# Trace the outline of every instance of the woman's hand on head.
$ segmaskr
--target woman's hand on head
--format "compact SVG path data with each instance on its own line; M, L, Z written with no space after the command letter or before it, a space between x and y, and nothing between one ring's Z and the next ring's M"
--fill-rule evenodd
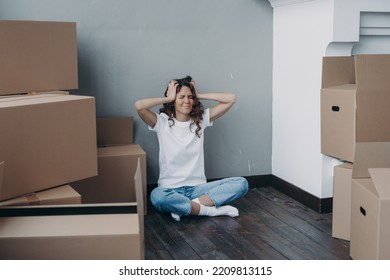
M196 86L195 80L191 80L190 84L192 85L195 91L196 96L199 100L200 95L199 97L199 93Z
M171 80L169 83L167 93L167 97L170 101L174 101L176 98L177 89L178 83L176 80Z

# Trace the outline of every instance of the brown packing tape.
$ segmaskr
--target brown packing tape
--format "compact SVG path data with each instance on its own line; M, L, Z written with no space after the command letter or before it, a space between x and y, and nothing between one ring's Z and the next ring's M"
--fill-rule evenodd
M40 205L41 203L40 204L40 199L38 197L35 193L30 193L32 194L27 194L26 197L27 200L29 205Z
M16 197L6 200L0 202L0 208L4 206L10 207L11 206L33 206L31 205L40 206L46 205L73 204L77 204L81 203L81 196L69 185L63 185L61 186L55 187L36 192L24 194L21 196Z

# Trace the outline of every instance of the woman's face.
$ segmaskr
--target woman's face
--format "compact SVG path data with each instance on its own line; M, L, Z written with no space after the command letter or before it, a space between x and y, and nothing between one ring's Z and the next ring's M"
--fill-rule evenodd
M182 86L180 90L176 95L175 104L176 115L176 119L180 121L185 121L189 119L190 112L192 111L192 107L194 103L193 95L190 89L186 86Z

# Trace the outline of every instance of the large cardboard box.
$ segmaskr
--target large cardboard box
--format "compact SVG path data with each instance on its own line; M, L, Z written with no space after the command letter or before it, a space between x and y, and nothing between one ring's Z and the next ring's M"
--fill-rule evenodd
M75 191L70 185L64 185L62 186L56 187L41 191L28 194L15 198L3 201L0 201L0 207L9 206L14 206L37 205L46 205L69 204L77 204L81 203L81 198L80 194Z
M144 259L144 220L140 160L134 173L132 174L136 190L137 202L70 205L46 206L25 206L0 208L0 259L49 260L93 260L101 259L105 260L134 259Z
M98 148L98 174L99 175L71 183L72 187L81 194L83 203L121 202L132 202L136 201L135 187L133 177L135 171L137 166L137 161L139 157L140 159L142 178L141 177L144 201L144 210L147 214L146 196L147 198L146 177L146 154L142 148L137 144L124 145L101 147Z
M382 258L389 252L385 253L387 249L377 249L381 247L385 248L387 243L380 237L382 232L386 231L387 224L378 221L382 220L386 220L389 214L385 205L382 211L381 207L386 204L386 188L390 191L390 181L385 182L382 178L386 178L386 173L378 173L374 170L390 169L390 142L370 142L366 143L356 143L355 160L352 171L351 200L351 221L350 244L350 254L353 259L375 259ZM389 235L385 235L384 235L387 240Z
M352 209L351 232L350 254L353 259L383 259L390 260L390 172L390 168L383 168L371 169L370 167L369 171L371 178L352 179Z
M146 166L146 155L141 146L137 144L133 144L133 117L100 117L96 119L98 151L98 176L71 183L82 195L84 203L99 203L103 201L135 201L135 197L134 184L131 175L135 169L136 163L136 159L139 157L141 161L142 173L142 181L144 200L144 207L145 215L147 212L147 201Z
M39 91L66 90L78 88L77 49L76 23L70 22L17 21L6 20L1 20L0 23L0 95L7 94L22 93Z
M96 119L97 135L97 144L99 147L103 146L120 145L133 144L133 117L129 117L100 117Z
M1 246L0 259L4 259L13 260L17 259L32 260L60 260L103 259L107 260L112 259L138 259L140 248L135 248L135 246L140 246L138 231L138 220L135 214L93 214L89 215L76 215L26 216L6 217L0 218L0 242Z
M3 200L65 184L97 175L96 121L95 106L95 101L94 97L59 94L39 94L0 99L0 120L0 162L3 162L3 181L0 190L0 200Z
M353 162L355 145L356 127L356 85L345 84L347 85L344 85L326 88L321 91L321 141L322 139L321 145L322 153L352 162Z
M353 179L357 179L361 178L363 179L371 177L368 170L370 168L390 168L390 142L368 142L366 143L357 143L355 151L355 162L353 163L352 176Z
M353 163L354 157L355 145L359 142L385 142L390 141L390 110L387 109L390 107L390 79L388 78L390 74L390 55L358 55L347 57L323 57L323 70L321 96L321 152L326 155L348 161Z
M344 163L334 167L333 194L333 200L332 223L332 237L338 238L350 241L350 232L351 210L351 195L352 173L352 163Z
M367 168L377 168L390 167L390 142L370 142L366 143L356 143L355 160L353 164L347 162L334 167L333 194L332 232L333 237L346 240L350 240L351 232L351 221L352 179L364 179L371 178Z

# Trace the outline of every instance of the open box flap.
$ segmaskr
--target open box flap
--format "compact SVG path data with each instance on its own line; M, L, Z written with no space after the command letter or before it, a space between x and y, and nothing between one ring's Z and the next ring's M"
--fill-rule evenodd
M326 88L346 84L355 84L355 71L354 56L344 56L342 57L324 57L323 60L322 84L322 88Z
M369 168L369 172L371 176L371 178L373 182L377 192L381 198L388 200L390 199L390 168Z
M368 168L390 168L390 142L368 142L366 143L356 143L355 150L355 155L354 159L353 168L352 178L370 178Z
M385 55L372 54L368 55L355 55L356 83L357 87L356 98L357 105L356 118L356 142L379 142L390 141L390 91L389 92L390 84L390 55Z

